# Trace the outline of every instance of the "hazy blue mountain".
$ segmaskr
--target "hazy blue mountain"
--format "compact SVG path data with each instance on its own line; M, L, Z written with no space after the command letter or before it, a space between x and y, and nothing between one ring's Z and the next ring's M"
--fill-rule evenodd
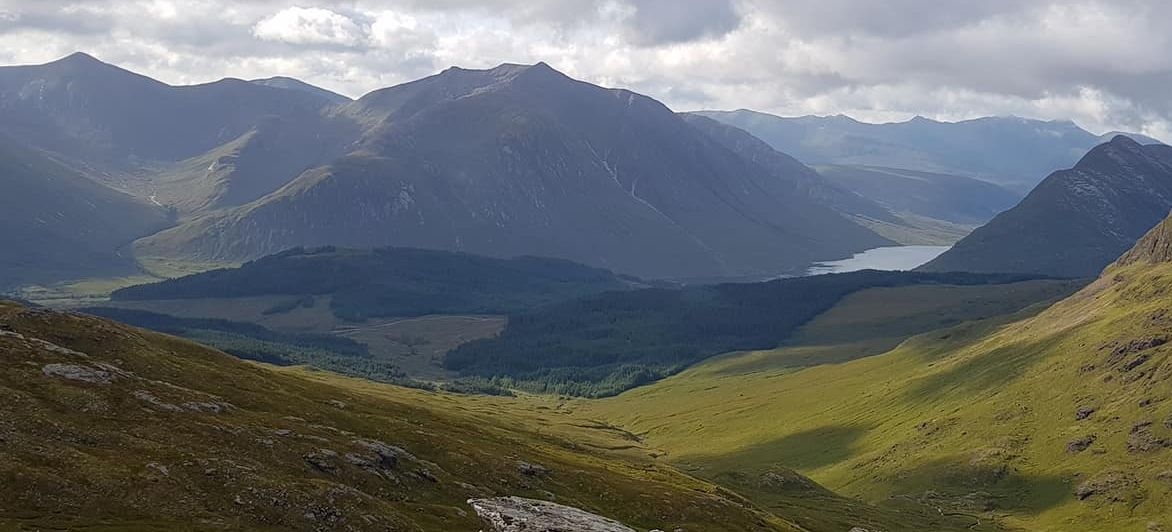
M291 119L298 118L312 124L318 120L326 103L320 98L304 92L281 89L232 79L194 86L171 86L102 62L83 53L78 53L44 65L0 67L0 129L37 147L94 164L104 164L116 169L141 168L147 161L178 161L201 154L241 136L266 117L277 115Z
M920 269L931 271L1016 272L1075 277L1093 277L1131 247L1149 230L1167 216L1172 206L1172 147L1164 145L1142 145L1123 135L1090 150L1073 168L1052 173L1017 206L1003 213L959 242L949 251Z
M162 229L168 224L163 210L94 182L45 153L26 148L5 135L0 135L0 228L0 289L31 283L41 283L94 275L122 275L136 272L136 265L128 250L120 251L135 239Z
M369 94L336 112L364 128L356 150L326 166L314 168L274 193L246 205L216 213L141 241L137 249L146 255L221 260L251 259L295 246L337 245L352 247L399 246L462 251L493 256L535 255L557 257L646 277L762 276L797 270L814 261L844 256L890 242L799 192L797 183L815 176L799 164L794 172L771 170L741 156L651 98L623 90L606 89L571 79L543 64L531 66L505 65L489 70L449 69L435 76Z
M1109 139L1092 134L1069 121L1043 121L1014 117L990 117L951 123L917 117L905 122L878 124L864 123L842 115L823 117L810 116L787 118L746 110L728 112L706 111L700 114L740 127L809 165L856 165L888 167L979 178L1025 193L1051 172L1072 166L1091 148ZM1143 135L1128 135L1142 142L1155 142Z
M1001 212L1014 206L1021 198L1019 194L988 182L968 177L904 169L867 166L828 165L817 167L818 172L828 181L844 189L853 191L896 213L908 213L965 225L979 225L988 221Z
M250 83L290 90L300 91L318 96L327 101L334 104L338 104L352 102L351 98L337 93L302 81L294 78L279 76L267 78L250 80Z

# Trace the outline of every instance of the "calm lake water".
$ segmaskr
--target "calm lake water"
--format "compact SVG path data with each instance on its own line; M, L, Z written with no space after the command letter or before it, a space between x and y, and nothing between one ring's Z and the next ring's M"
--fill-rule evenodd
M901 270L910 270L930 261L949 249L951 246L896 246L875 248L856 254L852 258L815 264L807 270L807 275L813 275L831 273L839 273L869 269L894 271Z

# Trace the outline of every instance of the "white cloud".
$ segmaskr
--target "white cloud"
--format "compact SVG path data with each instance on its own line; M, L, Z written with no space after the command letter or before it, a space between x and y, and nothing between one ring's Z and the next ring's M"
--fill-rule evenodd
M284 9L256 23L251 30L258 39L301 45L332 45L352 47L362 44L366 39L366 35L362 27L349 17L327 9L315 7L307 8L292 6Z
M1162 0L818 0L298 0L0 0L0 63L42 62L80 50L171 83L203 82L226 76L246 78L288 74L353 96L427 75L453 65L482 69L503 62L547 62L573 76L603 85L628 87L660 99L677 110L747 107L782 114L849 114L865 120L899 120L918 114L944 120L996 114L1016 114L1047 119L1068 118L1097 132L1118 129L1168 135L1172 105L1172 21Z

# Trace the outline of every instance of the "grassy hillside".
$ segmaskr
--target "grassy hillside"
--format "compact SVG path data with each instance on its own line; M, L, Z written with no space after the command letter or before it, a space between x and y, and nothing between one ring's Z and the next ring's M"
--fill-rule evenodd
M855 298L805 327L805 342L773 351L736 354L716 359L658 383L604 401L583 403L581 408L644 437L674 463L709 479L755 475L777 465L793 468L834 490L871 501L915 500L936 506L942 511L1034 530L1161 530L1172 525L1172 378L1165 341L1172 336L1168 292L1172 287L1172 264L1139 262L1110 269L1099 281L1048 309L960 325L914 337L880 356L797 370L791 361L817 351L819 360L832 360L883 334L869 333L865 317L885 308Z
M506 328L499 336L470 342L448 353L444 366L463 375L504 380L506 385L539 391L588 396L611 395L661 378L708 357L735 350L766 349L780 345L798 327L827 310L848 294L869 288L935 284L990 285L1009 283L1029 277L887 272L867 271L784 279L761 283L730 284L606 293L511 314Z
M51 313L2 302L0 306L0 350L6 362L0 369L0 491L0 528L119 530L251 529L258 530L475 530L480 526L463 501L472 496L509 495L550 498L618 519L638 529L735 530L796 530L782 519L758 512L734 495L623 450L638 447L622 434L539 410L403 389L291 369L277 371L249 364L188 342L80 315Z

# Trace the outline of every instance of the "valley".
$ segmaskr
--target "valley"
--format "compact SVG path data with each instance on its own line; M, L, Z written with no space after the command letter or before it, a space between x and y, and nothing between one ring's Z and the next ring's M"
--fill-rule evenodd
M269 3L244 3L223 12L248 23L246 34L222 41L208 32L235 24L189 26L173 13L168 31L193 38L164 59L119 40L126 51L100 53L159 79L79 51L52 61L17 47L4 56L41 59L0 69L0 530L217 530L571 532L1172 531L1172 152L1162 103L1112 94L1157 78L1079 85L1076 97L1025 75L1004 95L915 75L952 69L929 59L884 82L832 54L813 55L818 27L767 23L775 8L750 1L705 5L689 0L667 18L656 2L589 3L549 30L559 42L534 48L516 40L563 5L462 7L404 4L295 7L261 18ZM95 28L114 16L100 8L0 8L0 40L85 12ZM839 46L879 45L895 21L847 2L819 5L836 19L859 18ZM276 56L226 61L217 81L204 82L205 61L171 61L195 47L212 56L257 41ZM744 69L746 28L770 28L760 45L779 57ZM728 106L734 99L780 110L859 113L791 117ZM461 11L433 35L407 35L447 17L402 14L418 9ZM797 60L811 77L760 84ZM459 27L484 23L500 41L490 47ZM572 60L578 50L619 44L611 55ZM688 22L698 12L714 14L702 27L650 27ZM144 21L162 17L164 2L139 7ZM692 67L719 55L719 76ZM911 96L927 88L935 104L919 107ZM275 69L321 74L303 81ZM948 59L976 72L989 65Z

